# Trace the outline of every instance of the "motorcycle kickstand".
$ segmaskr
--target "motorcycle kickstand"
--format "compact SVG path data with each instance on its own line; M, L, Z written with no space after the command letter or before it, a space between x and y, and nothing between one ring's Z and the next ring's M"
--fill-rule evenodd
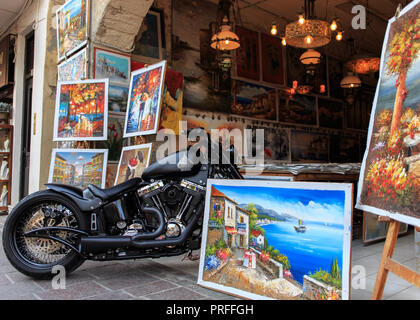
M200 258L199 254L192 254L193 250L190 250L189 253L184 256L181 261L189 260L190 261L195 261L199 259Z

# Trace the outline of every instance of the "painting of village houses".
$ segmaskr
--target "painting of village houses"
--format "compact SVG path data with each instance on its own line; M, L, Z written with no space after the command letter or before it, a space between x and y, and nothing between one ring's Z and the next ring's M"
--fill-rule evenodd
M255 299L304 300L334 300L349 299L350 246L351 204L352 187L348 184L334 184L268 181L243 181L209 180L198 283L205 287L232 294L239 297Z
M104 188L105 184L105 171L108 154L108 149L53 149L50 168L49 183L56 183L76 186L84 188L91 184Z
M399 18L390 20L383 48L382 61L382 68L374 104L369 131L369 140L361 172L359 186L358 208L372 213L389 216L393 219L410 224L420 226L420 76L419 72L420 66L419 52L420 48L420 3L408 7L400 14Z
M108 94L108 79L101 80L88 80L72 82L58 82L54 129L54 141L70 141L106 140L107 136Z
M57 38L58 60L60 60L73 52L82 46L87 42L88 34L88 15L89 0L70 0L57 10L56 16L57 18Z

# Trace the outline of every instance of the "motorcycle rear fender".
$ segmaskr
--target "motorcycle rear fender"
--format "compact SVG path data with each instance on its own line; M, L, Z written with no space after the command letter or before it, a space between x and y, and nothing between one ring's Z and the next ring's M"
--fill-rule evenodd
M74 202L79 207L81 211L86 211L84 212L92 211L98 208L103 204L101 199L95 197L91 199L87 199L83 197L83 191L79 188L73 186L60 184L49 184L44 184L47 188L64 196L65 196Z

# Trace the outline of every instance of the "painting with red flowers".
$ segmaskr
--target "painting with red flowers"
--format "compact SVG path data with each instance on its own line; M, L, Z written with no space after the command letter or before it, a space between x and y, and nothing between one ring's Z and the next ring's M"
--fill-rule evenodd
M123 140L124 122L125 118L124 115L119 112L109 112L108 117L108 126L107 140L96 143L100 148L104 148L108 149L108 161L118 161L120 157L123 145Z
M54 141L77 141L100 140L107 140L107 134L108 96L108 79L100 80L88 80L78 81L58 82L57 89L54 129Z
M129 97L125 122L124 137L130 137L151 134L155 134L158 129L162 98L166 67L166 61L161 61L161 62L154 64L136 71L132 72L129 93Z
M122 151L118 167L115 181L115 185L119 184L134 178L140 177L145 169L149 164L152 145L151 143L147 144L137 145L122 148Z
M259 43L258 32L253 31L237 26L236 25L235 31L240 39L241 46L236 51L236 72L237 77L241 77L258 81L260 80L260 50Z
M416 0L403 9L397 19L393 18L389 21L382 54L380 76L371 117L367 147L361 171L359 183L360 187L357 207L368 212L388 216L395 220L413 225L420 226L420 78L419 72L420 68L420 0Z

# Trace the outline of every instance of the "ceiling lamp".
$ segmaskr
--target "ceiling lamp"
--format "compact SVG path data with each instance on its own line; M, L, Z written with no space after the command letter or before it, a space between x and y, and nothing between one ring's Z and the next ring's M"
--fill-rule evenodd
M287 45L287 42L285 37L282 37L282 45L285 46Z
M231 31L231 27L228 19L226 15L224 18L219 32L213 35L211 40L211 44L210 44L213 49L225 51L228 50L234 50L240 47L240 43L239 38L235 33Z
M350 61L349 61L345 64L346 68L357 74L364 74L375 73L379 71L380 65L380 58L378 57L362 56L356 56Z
M302 15L299 16L299 20L288 24L286 27L286 40L288 44L300 48L314 48L327 45L331 40L331 34L330 23L315 18L314 9L314 4L315 0L305 0L305 17Z
M278 32L277 27L275 23L273 23L270 32L273 36L277 35Z
M356 88L361 87L361 82L360 78L355 75L351 72L349 72L347 76L341 80L340 85L342 88Z
M336 38L337 41L341 41L343 38L343 32L341 31L337 33Z
M331 24L330 27L331 31L336 31L338 27L337 23L338 22L334 19Z
M300 57L301 64L302 63L306 65L315 65L319 63L321 58L321 54L315 50L311 49L309 49L303 53Z

